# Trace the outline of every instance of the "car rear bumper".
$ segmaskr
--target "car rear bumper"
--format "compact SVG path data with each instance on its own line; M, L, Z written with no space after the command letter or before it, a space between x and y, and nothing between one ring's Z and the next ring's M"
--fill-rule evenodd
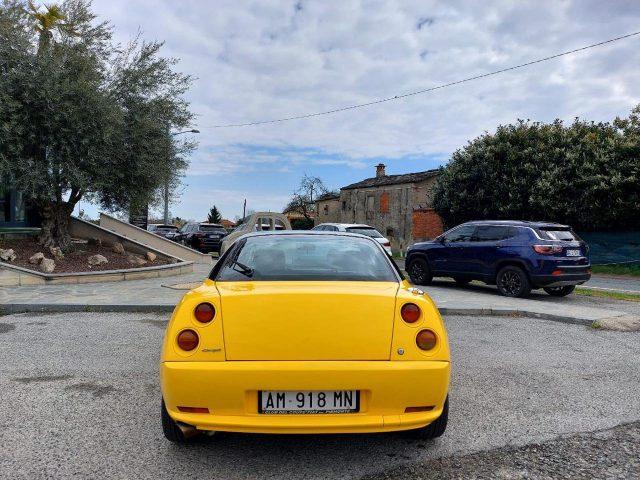
M405 430L423 427L437 419L442 412L449 385L450 363L441 361L313 361L308 362L276 361L268 362L254 361L250 362L165 362L161 364L161 382L163 398L170 416L175 420L205 430L262 433L357 433ZM258 393L262 390L360 390L360 412L345 414L306 414L266 415L258 413ZM178 411L178 406L207 407L210 413L186 413ZM405 413L406 407L432 407L427 411Z
M554 287L561 286L576 285L584 283L591 278L591 266L589 265L572 266L560 265L554 269L554 274L531 275L532 282L535 286L542 287Z

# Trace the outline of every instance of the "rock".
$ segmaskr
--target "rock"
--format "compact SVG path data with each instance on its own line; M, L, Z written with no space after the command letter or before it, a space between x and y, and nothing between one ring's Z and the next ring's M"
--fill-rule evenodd
M64 255L62 251L59 247L49 247L49 250L51 254L56 260L60 260L64 258Z
M135 266L142 266L148 263L147 262L147 261L140 257L136 255L129 255L128 259L129 263L130 263Z
M125 252L125 250L122 244L118 242L115 242L112 247L112 251L119 254L124 254Z
M93 266L96 266L104 263L108 263L108 259L102 255L98 254L96 254L89 257L88 258L88 263Z
M46 273L50 273L54 271L55 267L55 263L53 259L43 258L40 263L40 270Z
M0 260L7 262L13 262L17 257L13 249L0 249Z
M151 252L146 252L146 257L148 261L153 262L157 257L157 255Z
M34 264L40 264L43 259L45 258L43 253L41 252L37 252L29 258L29 263Z

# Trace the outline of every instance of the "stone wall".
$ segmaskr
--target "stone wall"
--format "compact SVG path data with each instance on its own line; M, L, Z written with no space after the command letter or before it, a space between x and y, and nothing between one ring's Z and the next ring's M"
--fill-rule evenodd
M314 222L315 225L326 223L341 223L340 198L333 198L329 199L316 201L316 208Z
M361 223L373 226L391 241L392 250L396 252L405 251L407 247L416 241L431 239L442 233L442 222L439 216L432 210L433 190L436 180L435 176L419 182L342 190L339 203L340 213L340 220L334 220L343 223ZM317 223L326 222L322 220Z

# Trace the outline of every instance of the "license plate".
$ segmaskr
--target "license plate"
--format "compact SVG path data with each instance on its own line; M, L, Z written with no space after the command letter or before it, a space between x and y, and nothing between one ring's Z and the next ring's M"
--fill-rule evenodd
M566 255L575 257L580 256L580 250L579 250L570 249L566 250Z
M359 391L353 390L349 391L260 391L258 397L258 412L264 414L311 414L334 413L354 413L359 411Z

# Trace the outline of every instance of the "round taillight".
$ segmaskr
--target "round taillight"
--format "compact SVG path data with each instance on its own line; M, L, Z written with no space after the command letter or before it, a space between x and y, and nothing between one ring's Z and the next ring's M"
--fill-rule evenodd
M421 310L418 306L412 303L408 303L403 305L401 309L401 315L404 321L408 323L414 323L419 320L421 314Z
M195 317L200 323L205 323L209 322L214 318L215 314L215 308L209 303L201 303L196 306L194 313Z
M434 332L426 329L419 332L416 337L416 343L418 347L422 350L431 350L435 347L437 342L437 338Z
M196 332L192 330L183 330L178 334L177 339L177 344L181 349L186 351L190 351L194 349L198 346L199 340L198 336Z

